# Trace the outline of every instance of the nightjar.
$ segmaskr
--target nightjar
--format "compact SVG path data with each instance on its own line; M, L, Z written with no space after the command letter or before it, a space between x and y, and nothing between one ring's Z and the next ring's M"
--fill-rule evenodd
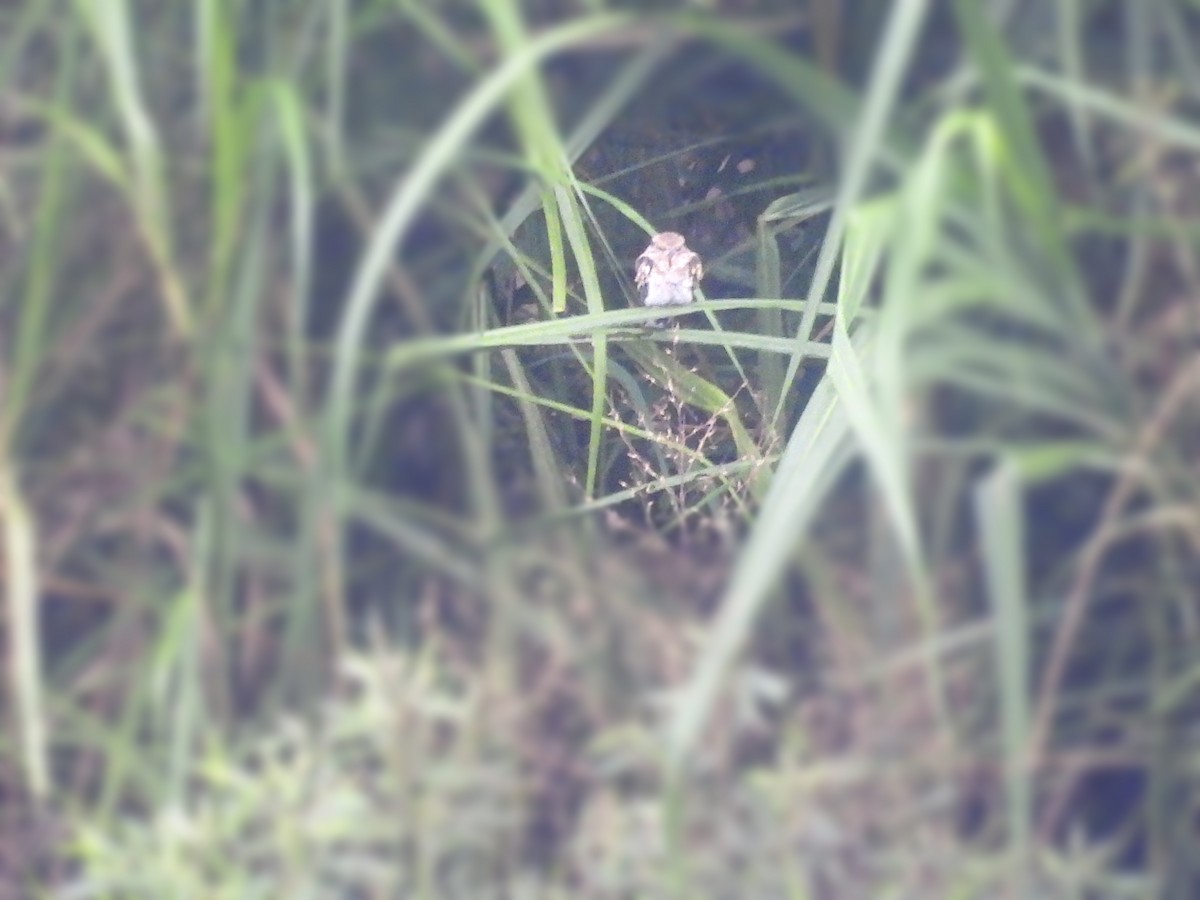
M657 306L684 305L693 302L695 289L703 274L703 266L700 256L688 248L683 236L674 232L664 232L654 236L646 250L636 259L635 280L639 288L644 305L652 307ZM653 320L648 325L661 327L666 320Z

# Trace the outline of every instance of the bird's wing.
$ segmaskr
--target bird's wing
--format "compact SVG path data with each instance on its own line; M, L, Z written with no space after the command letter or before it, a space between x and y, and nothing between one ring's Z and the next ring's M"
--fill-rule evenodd
M637 258L635 265L635 283L640 286L645 284L655 264L653 259L648 254L644 253Z

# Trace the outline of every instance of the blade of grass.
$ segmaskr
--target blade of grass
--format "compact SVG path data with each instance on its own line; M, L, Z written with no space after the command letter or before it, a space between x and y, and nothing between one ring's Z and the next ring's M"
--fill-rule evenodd
M344 456L341 446L346 437L353 405L354 386L361 363L363 338L377 301L379 289L394 248L401 242L436 183L463 149L473 132L496 107L519 79L546 58L566 48L629 21L625 15L608 15L575 21L537 36L511 55L457 106L451 116L432 138L410 171L404 175L389 199L354 276L336 339L333 371L327 397L325 432L328 460L335 484Z
M1085 57L1082 44L1086 34L1081 7L1084 0L1061 0L1056 18L1060 65L1065 76L1080 83L1086 83ZM1091 133L1090 122L1085 110L1072 104L1067 110L1074 143L1088 181L1093 184L1098 170L1098 161Z
M674 42L667 39L640 53L623 68L603 96L590 107L584 118L565 142L566 158L573 165L578 158L612 122L616 116L643 87L654 71L674 49ZM514 201L501 221L503 235L510 237L538 206L538 193L535 185L529 185ZM480 254L476 262L475 271L479 277L491 264L496 254L502 247L502 242L492 239ZM590 186L580 184L581 189L588 190ZM646 222L641 225L647 230L651 230Z
M780 254L772 221L780 203L776 200L758 218L757 229L755 272L756 290L759 297L775 297L783 295ZM762 392L763 414L769 416L773 410L780 408L783 400L785 372L780 360L770 355L760 359L757 371L757 384ZM758 330L763 334L773 336L783 336L783 322L781 312L777 309L764 308L757 313Z
M1030 647L1029 608L1023 578L1027 568L1023 550L1025 539L1023 504L1017 470L1011 462L1002 462L975 489L975 515L981 538L981 557L994 618L994 654L1001 714L1001 729L1008 812L1008 839L1015 882L1010 885L1014 897L1027 895L1022 873L1027 872L1030 861L1033 787L1027 758L1030 730Z
M812 301L820 301L826 294L843 242L847 216L864 191L896 102L904 75L928 10L928 0L898 0L893 7L881 41L860 119L846 149L847 157L830 220L807 295ZM784 380L784 390L772 418L777 422L783 414L782 400L803 362L803 354L798 352L791 358ZM797 334L797 341L807 341L815 324L816 308L815 304L803 314Z
M657 347L634 341L626 347L626 353L641 364L644 370L653 374L670 390L687 403L723 419L729 427L741 458L748 460L757 460L761 455L758 445L743 423L734 399L718 386L698 375L676 361Z
M326 24L325 63L325 107L324 118L332 166L335 171L343 170L345 163L346 99L346 80L348 68L347 52L352 45L348 38L349 32L350 4L345 0L327 0L323 4Z
M144 99L128 0L75 0L75 7L90 26L107 70L114 100L129 149L129 171L131 175L128 198L159 274L165 310L177 335L186 336L193 332L193 314L181 279L175 267L169 198L159 137Z
M1040 145L1029 109L1017 86L1014 63L1002 39L988 21L980 6L970 0L954 0L954 10L962 32L979 68L986 92L1015 159L1009 171L1014 180L1016 195L1030 227L1034 229L1039 247L1054 268L1064 313L1071 317L1077 329L1090 341L1100 341L1101 332L1095 316L1089 307L1073 257L1059 226L1058 193Z
M288 199L290 210L290 301L288 305L287 338L287 351L292 397L301 409L307 404L309 379L306 372L304 347L311 292L312 264L310 249L313 245L315 200L314 174L310 150L305 134L303 100L291 83L280 80L273 80L264 84L264 106L274 112L288 175Z
M20 756L26 788L33 799L41 801L47 797L50 789L47 722L42 690L43 668L41 656L40 589L37 561L37 533L32 514L20 491L17 474L6 452L0 455L0 523L5 571L5 588L10 686L15 724L20 740Z
M72 167L68 150L68 137L63 128L54 127L46 152L34 227L32 246L27 255L24 289L21 293L15 340L6 350L12 361L4 386L4 402L0 414L0 455L16 454L19 444L18 430L36 381L39 367L47 349L47 330L59 275L58 254L63 235L63 220L72 192ZM65 37L64 53L68 61L59 71L55 89L53 122L67 123L74 120L73 95L75 72L75 37L73 28Z
M17 459L21 427L42 359L46 354L47 331L58 272L56 250L62 238L63 220L71 192L71 173L65 132L56 127L52 134L41 186L33 244L30 252L15 343L9 349L13 361L11 371L1 373L6 400L0 418L0 545L3 549L8 627L9 680L26 789L35 800L45 799L50 789L47 724L43 698L42 625L40 618L41 593L37 555L39 541L33 513L22 495ZM75 28L67 28L63 50L68 61L59 68L53 107L57 120L71 121L76 56Z
M666 761L669 771L681 774L692 755L715 706L724 678L744 645L753 624L781 572L804 535L830 488L853 459L850 423L834 388L823 379L807 404L781 456L758 517L733 572L700 659L668 723Z
M210 145L210 204L211 226L207 275L206 319L220 318L231 296L229 277L238 243L242 236L243 180L246 176L246 163L254 131L251 118L254 114L252 105L244 102L242 94L244 88L237 62L233 16L227 5L216 0L201 0L197 8L199 33L198 52L204 55L197 61L197 71L201 78Z
M1078 105L1102 118L1125 126L1145 139L1153 139L1176 148L1193 152L1200 151L1200 128L1182 116L1169 117L1152 105L1140 104L1094 86L1077 82L1053 72L1027 65L1015 68L1014 76L1018 83L1027 85L1064 103Z
M722 346L787 354L795 352L795 341L791 338L773 338L752 333L681 329L671 332L631 327L649 320L694 314L692 306L674 308L617 310L492 329L476 333L454 335L398 345L387 352L383 361L383 369L397 371L429 360L468 353L518 346L590 345L591 335L606 332L613 339ZM803 301L760 299L716 301L704 304L711 311L754 308L773 303L781 308L798 311L803 308ZM811 343L804 347L810 357L829 356L829 344Z
M543 508L553 514L564 510L568 505L566 496L562 486L561 470L554 453L549 432L536 403L532 400L533 392L517 354L511 350L503 350L502 358L515 388L513 395L516 399L530 440L530 454Z

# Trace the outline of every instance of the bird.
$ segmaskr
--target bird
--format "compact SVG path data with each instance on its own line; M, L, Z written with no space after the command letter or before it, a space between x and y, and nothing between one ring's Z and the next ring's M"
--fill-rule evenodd
M643 304L649 307L683 305L693 302L695 289L703 274L702 257L687 247L685 237L675 232L663 232L654 235L647 247L635 262L635 282L639 288ZM651 320L647 324L653 327L662 327L666 320Z

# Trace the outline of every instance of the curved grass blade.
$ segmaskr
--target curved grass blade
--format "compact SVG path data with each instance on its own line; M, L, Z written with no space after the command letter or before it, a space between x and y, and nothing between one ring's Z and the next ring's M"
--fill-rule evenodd
M361 362L363 338L377 301L381 284L393 251L407 233L434 186L464 148L471 135L496 108L516 82L546 58L574 44L629 21L626 15L606 15L572 22L549 31L528 42L510 57L462 101L449 119L433 137L410 171L404 174L391 195L354 276L336 339L334 366L328 394L325 425L329 464L335 472L341 469L344 454L342 450L352 413L354 386Z
M715 706L724 678L744 645L753 624L776 581L799 544L827 494L854 457L850 422L835 390L828 380L821 381L805 408L783 452L751 534L741 554L709 634L709 638L692 677L673 712L668 727L666 760L670 772L681 773L692 753Z

